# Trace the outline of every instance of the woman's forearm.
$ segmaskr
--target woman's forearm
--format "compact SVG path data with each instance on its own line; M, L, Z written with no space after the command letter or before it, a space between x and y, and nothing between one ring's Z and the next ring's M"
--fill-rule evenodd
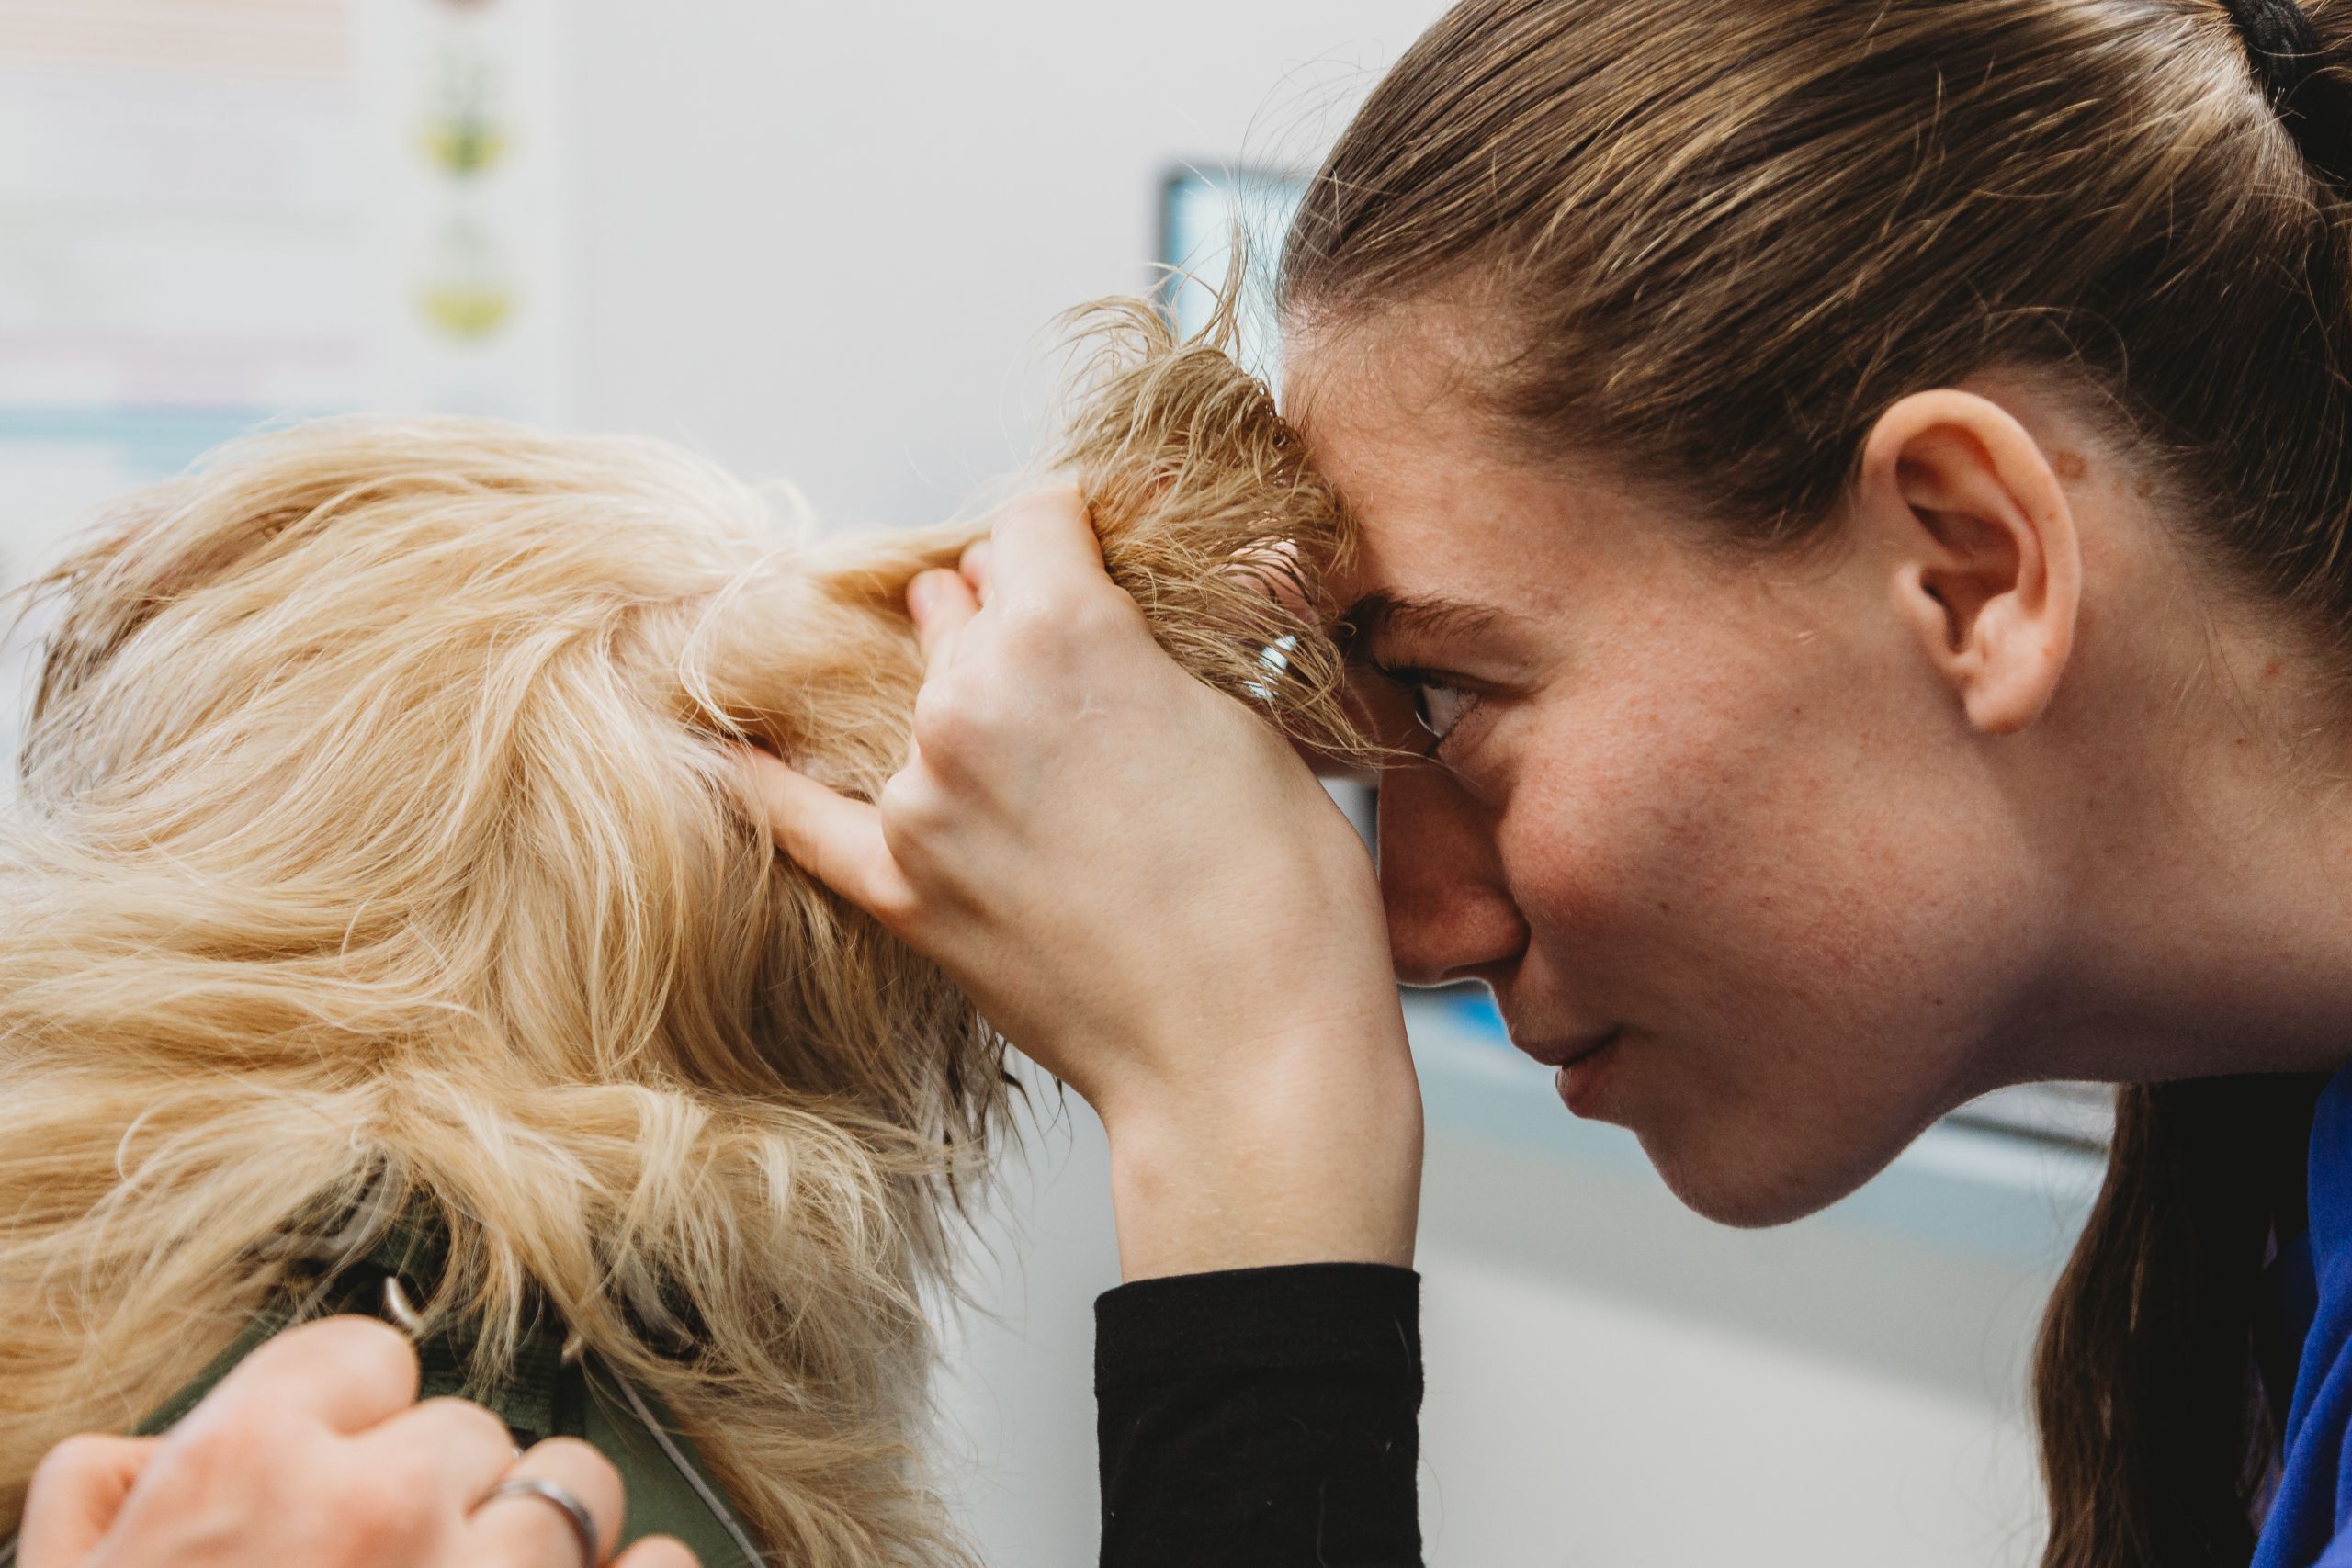
M1106 1112L1122 1274L1125 1280L1313 1262L1412 1264L1421 1156L1421 1109L1393 1000L1388 1010L1306 1041L1272 1041L1241 1055L1261 1064L1248 1077L1165 1095L1149 1105L1114 1104Z

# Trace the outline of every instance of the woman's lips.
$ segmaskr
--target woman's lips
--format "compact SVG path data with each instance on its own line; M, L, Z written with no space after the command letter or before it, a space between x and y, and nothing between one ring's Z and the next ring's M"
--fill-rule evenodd
M1622 1032L1622 1026L1600 1033L1544 1040L1521 1040L1514 1036L1513 1044L1539 1063L1555 1069L1565 1069L1613 1043Z
M1581 1117L1589 1117L1597 1112L1603 1082L1624 1029L1622 1024L1602 1033L1513 1042L1524 1053L1555 1071L1555 1089L1569 1111Z
M1555 1073L1555 1091L1572 1114L1589 1119L1600 1114L1605 1085L1619 1055L1618 1047L1623 1032L1622 1028L1611 1032L1591 1047L1560 1065Z

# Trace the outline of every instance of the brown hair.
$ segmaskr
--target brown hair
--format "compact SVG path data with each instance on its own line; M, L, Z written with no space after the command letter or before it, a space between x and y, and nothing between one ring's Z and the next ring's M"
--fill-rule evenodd
M2344 199L2300 149L2272 101L2308 118L2316 99L2266 85L2227 6L2199 0L1466 0L1420 39L1375 90L1311 185L1283 261L1286 308L1311 333L1449 289L1477 300L1507 344L1482 391L1504 437L1577 446L1677 485L1736 536L1771 544L1818 536L1834 514L1873 419L1903 395L2002 367L2060 377L2142 455L2227 581L2286 607L2340 664L2352 648L2352 292ZM2038 1363L2038 1399L2052 1517L2049 1568L2245 1563L2258 1483L2278 1442L2278 1414L2248 1395L2257 1272L2307 1133L2310 1081L2277 1079L2126 1089L2106 1190L2050 1310ZM2326 40L2345 28L2344 0L2307 6ZM2315 80L2344 99L2334 57Z
M473 1374L494 1384L539 1307L678 1415L777 1562L856 1568L960 1557L916 1463L931 1342L921 1293L944 1282L953 1176L969 1174L1005 1103L1001 1042L943 975L776 855L721 741L752 737L846 789L872 793L902 760L921 667L902 594L915 571L954 562L974 526L817 542L778 536L763 496L684 453L647 441L554 436L488 422L356 420L316 423L227 447L187 479L140 497L42 586L56 613L21 765L25 798L0 847L0 1534L41 1453L71 1431L128 1427L198 1371L271 1296L300 1285L288 1244L320 1242L326 1271L366 1256L375 1235L314 1235L326 1214L423 1213L450 1247L426 1315L459 1314L480 1330ZM1338 660L1310 589L1345 543L1341 517L1260 386L1223 355L1231 316L1181 345L1140 306L1091 316L1097 355L1057 454L1091 498L1107 563L1180 662L1308 739L1346 742Z

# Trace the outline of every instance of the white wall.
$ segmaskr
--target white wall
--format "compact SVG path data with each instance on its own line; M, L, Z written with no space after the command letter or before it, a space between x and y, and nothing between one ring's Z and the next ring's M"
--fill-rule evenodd
M1026 456L1044 386L1036 360L1050 317L1079 299L1143 285L1155 240L1157 177L1172 158L1310 164L1370 75L1440 9L1437 0L1204 0L1177 7L1073 0L913 6L769 0L577 0L567 93L575 140L576 423L684 437L752 477L789 476L830 519L914 524L949 513ZM1761 1236L1715 1231L1683 1213L1623 1153L1588 1159L1540 1084L1510 1090L1542 1122L1514 1144L1475 1113L1436 1115L1425 1229L1430 1383L1423 1496L1433 1562L1595 1568L1978 1564L2030 1559L2035 1531L2030 1453L2018 1407L2025 1337L2075 1211L2057 1202L2003 1247L1912 1225L1899 1201ZM943 1472L995 1563L1075 1564L1093 1559L1091 1297L1115 1280L1099 1130L1077 1101L1009 1178L1013 1214L978 1263L985 1314L956 1331Z
M983 5L719 0L653 6L638 0L578 0L571 101L577 130L578 305L582 324L573 412L583 425L644 430L688 439L751 476L789 476L828 518L910 524L941 517L1026 455L1046 380L1036 373L1052 317L1084 299L1143 287L1155 245L1158 175L1174 159L1313 162L1363 86L1442 8L1436 0L1204 0L1179 6L1065 0Z

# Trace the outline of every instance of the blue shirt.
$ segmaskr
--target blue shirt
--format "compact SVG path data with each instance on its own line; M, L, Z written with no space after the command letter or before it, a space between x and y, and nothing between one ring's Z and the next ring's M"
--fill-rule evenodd
M2352 1066L2332 1077L2316 1102L2309 1155L2309 1232L2281 1247L2282 1279L2290 1296L2301 1295L2309 1316L2288 1414L2278 1485L2252 1560L2252 1568L2352 1568Z

